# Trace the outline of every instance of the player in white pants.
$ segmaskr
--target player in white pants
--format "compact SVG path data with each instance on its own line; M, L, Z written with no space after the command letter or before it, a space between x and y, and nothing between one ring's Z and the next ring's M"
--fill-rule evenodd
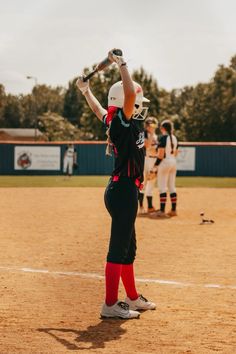
M73 172L73 166L75 162L76 164L77 154L76 156L76 151L73 144L69 144L66 149L64 156L63 163L63 172L65 175L72 176Z
M157 142L158 138L156 134L156 130L158 126L158 120L154 117L148 117L145 121L145 145L146 151L145 155L144 174L144 186L139 195L139 216L144 216L150 213L155 211L152 201L153 197L153 192L156 182L156 173L154 174L152 179L149 178L150 172L153 168L155 164L157 156ZM147 198L147 203L148 207L146 212L143 206L144 194Z
M161 209L150 215L151 218L155 218L175 216L177 215L176 208L177 197L175 184L176 174L176 157L178 153L178 143L177 139L173 134L173 127L171 121L165 119L161 124L160 128L162 135L159 140L158 147L158 151L156 163L155 165L158 166L158 187L160 195L160 208ZM169 191L172 206L170 211L165 215L165 209L167 197L167 190Z

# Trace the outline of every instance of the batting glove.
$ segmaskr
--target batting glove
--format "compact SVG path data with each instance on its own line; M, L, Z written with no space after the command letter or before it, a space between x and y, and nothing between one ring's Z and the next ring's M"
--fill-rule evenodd
M84 82L83 80L83 76L79 76L78 80L76 81L76 85L79 89L83 95L88 91L89 87L89 81Z
M114 50L115 50L117 49L112 49L110 52L109 50L108 57L111 62L113 62L117 63L120 68L122 65L126 65L126 63L123 57L121 56L117 56L119 55L114 54Z
M155 166L149 171L154 174L157 173L158 169L158 166Z

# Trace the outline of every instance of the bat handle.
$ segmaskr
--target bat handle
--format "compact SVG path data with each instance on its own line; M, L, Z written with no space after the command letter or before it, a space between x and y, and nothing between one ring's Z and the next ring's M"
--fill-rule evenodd
M83 77L83 82L85 82L89 80L93 75L94 77L94 74L98 71L96 68L95 70L88 74L87 76Z

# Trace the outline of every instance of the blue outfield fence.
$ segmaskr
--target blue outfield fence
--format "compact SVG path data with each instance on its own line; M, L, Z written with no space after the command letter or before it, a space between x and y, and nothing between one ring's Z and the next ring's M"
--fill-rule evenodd
M63 158L66 147L70 142L19 142L14 141L10 142L0 142L0 175L58 175L63 173ZM236 142L226 143L185 143L179 143L179 155L177 160L178 176L205 176L228 177L236 177ZM73 173L77 175L109 175L113 167L114 159L105 155L106 146L106 142L82 142L78 141L73 143L77 152L77 157L78 169Z

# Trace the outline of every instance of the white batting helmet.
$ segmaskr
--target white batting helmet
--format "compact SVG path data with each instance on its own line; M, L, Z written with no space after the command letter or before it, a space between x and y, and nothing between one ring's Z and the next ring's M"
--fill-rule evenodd
M134 109L132 117L133 119L144 120L147 114L148 107L143 107L143 103L151 102L143 96L143 91L141 86L137 83L133 81L134 86L136 94L136 97ZM123 85L122 81L119 81L111 86L111 87L108 94L108 106L114 106L120 108L122 108L124 104L124 94Z

